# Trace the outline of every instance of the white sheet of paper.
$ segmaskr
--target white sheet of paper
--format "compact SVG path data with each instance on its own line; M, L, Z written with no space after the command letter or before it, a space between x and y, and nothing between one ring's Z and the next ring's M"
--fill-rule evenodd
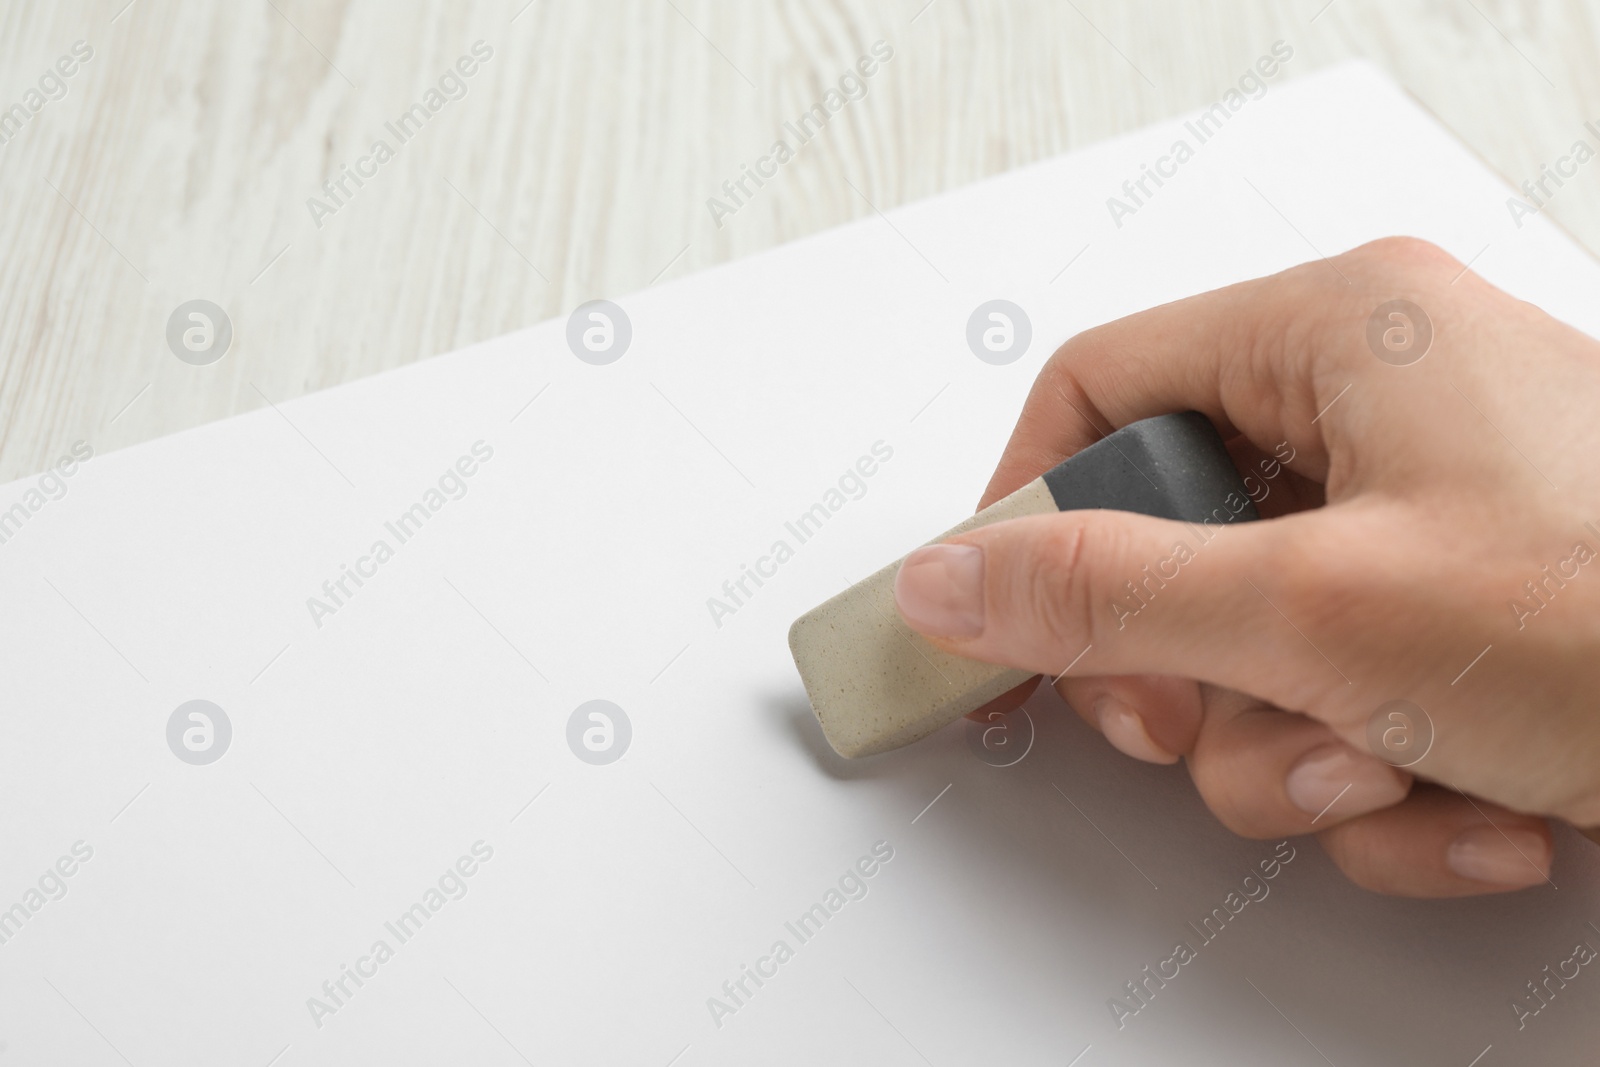
M625 357L606 367L579 362L557 320L398 371L88 461L0 547L5 713L0 719L0 933L0 1061L21 1064L895 1064L1566 1064L1590 1054L1600 978L1588 968L1519 1031L1511 1002L1583 941L1600 947L1600 853L1569 833L1549 887L1492 899L1422 902L1380 898L1347 885L1310 839L1209 943L1197 928L1278 846L1233 838L1204 811L1183 769L1142 766L1113 751L1048 694L1029 704L1038 736L1019 764L996 769L969 751L963 726L886 757L848 764L826 750L788 655L784 632L794 616L972 510L1034 375L1055 345L1078 330L1136 310L1400 232L1433 239L1512 292L1600 335L1597 263L1541 217L1513 226L1504 184L1384 76L1360 64L1277 85L1241 110L1136 214L1114 227L1105 201L1184 134L1180 119L622 299L634 336ZM1020 304L1032 320L1032 347L1008 367L980 363L964 340L970 311L997 296ZM568 746L568 717L595 698L624 708L633 736L619 762L590 766ZM191 766L168 748L168 717L196 698L224 709L233 737L217 762ZM388 528L479 443L491 456L403 544ZM875 447L892 453L804 544L788 528ZM1182 942L1195 957L1121 1025L1109 1004ZM382 540L394 551L328 615L313 620L309 599ZM791 554L718 621L707 603L782 540ZM786 924L834 901L843 905L805 940ZM874 847L893 856L859 882L846 876ZM33 477L0 490L0 507L26 501ZM416 903L425 914L402 940L391 926Z

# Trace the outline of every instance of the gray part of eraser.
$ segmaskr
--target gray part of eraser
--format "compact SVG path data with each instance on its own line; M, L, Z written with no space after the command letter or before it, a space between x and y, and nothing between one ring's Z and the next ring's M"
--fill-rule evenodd
M1132 423L1073 455L1042 476L1061 511L1090 508L1119 510L1179 521L1225 523L1256 520L1258 515L1216 429L1204 415L1193 411L1150 418ZM1230 496L1240 503L1238 511L1228 508Z
M789 631L790 648L814 710L830 745L842 756L856 758L893 750L925 737L1026 681L1034 673L955 656L934 646L903 623L894 602L893 587L903 556L798 618ZM1065 510L1105 508L1198 523L1227 523L1257 519L1255 508L1214 427L1202 414L1190 412L1142 419L1087 447L1039 478L933 539L930 544L995 522Z

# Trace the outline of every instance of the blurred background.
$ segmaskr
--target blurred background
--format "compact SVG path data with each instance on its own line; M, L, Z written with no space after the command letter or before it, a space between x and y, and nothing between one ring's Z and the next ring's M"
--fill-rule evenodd
M1537 179L1581 138L1600 146L1600 4L1578 0L914 0L109 0L58 2L0 2L0 482L38 472L81 440L101 452L352 380L564 314L588 298L615 297L1213 103L1278 39L1295 50L1275 84L1355 56L1376 61L1514 185ZM728 214L707 204L737 178L879 40L892 52L855 98L769 180ZM175 359L166 332L175 308L195 299L222 307L234 331L225 356L201 367ZM1591 249L1600 249L1600 168L1582 168L1544 208ZM419 102L429 117L390 129Z

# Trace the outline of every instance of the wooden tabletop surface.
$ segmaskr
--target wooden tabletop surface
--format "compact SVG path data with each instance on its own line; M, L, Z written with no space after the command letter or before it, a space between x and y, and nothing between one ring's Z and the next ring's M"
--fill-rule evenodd
M1563 157L1580 137L1599 145L1600 5L1581 0L688 0L381 0L20 0L0 5L0 482L37 472L84 440L99 453L340 383L564 314L587 298L619 295L1210 104L1279 39L1294 47L1287 78L1357 55L1379 62L1503 175L1520 184ZM736 211L715 214L706 203L880 41L892 51L837 119ZM176 359L167 334L176 309L195 299L221 307L233 331L227 354L204 366ZM1546 209L1591 249L1600 249L1600 165L1580 169ZM185 311L191 350L216 343Z

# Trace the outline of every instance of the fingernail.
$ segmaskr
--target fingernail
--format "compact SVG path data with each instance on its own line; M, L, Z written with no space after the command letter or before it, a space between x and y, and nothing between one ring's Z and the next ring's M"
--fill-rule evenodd
M1543 836L1533 831L1521 829L1500 829L1492 825L1480 825L1467 830L1456 837L1447 851L1447 861L1449 868L1462 877L1505 887L1524 887L1539 884L1547 880L1551 857L1550 848Z
M1343 745L1334 744L1320 747L1303 756L1289 772L1285 784L1287 796L1296 807L1310 815L1332 821L1378 810L1400 802L1409 792L1410 778L1387 763L1355 752Z
M896 603L901 615L912 628L926 635L944 637L976 637L984 630L984 555L980 548L967 545L938 544L916 549L905 558L895 579L894 590Z
M1126 704L1116 697L1104 696L1094 702L1091 711L1102 733L1113 746L1126 755L1143 761L1160 764L1172 764L1177 762L1178 756L1163 749L1150 737L1141 718Z

